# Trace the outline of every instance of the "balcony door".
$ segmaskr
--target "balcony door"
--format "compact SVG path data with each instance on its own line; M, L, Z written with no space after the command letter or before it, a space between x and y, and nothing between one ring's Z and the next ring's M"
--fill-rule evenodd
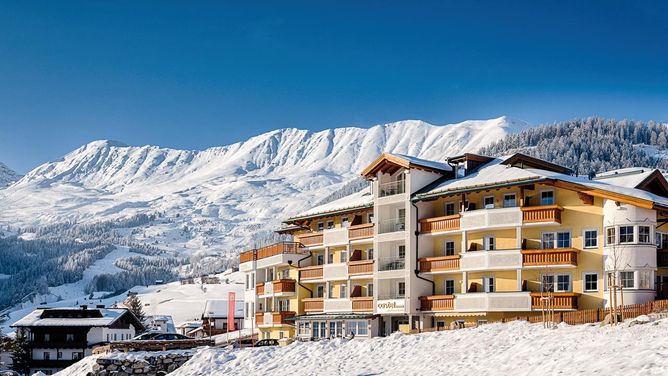
M483 291L487 293L490 293L495 291L495 284L494 277L489 276L487 277L483 277Z

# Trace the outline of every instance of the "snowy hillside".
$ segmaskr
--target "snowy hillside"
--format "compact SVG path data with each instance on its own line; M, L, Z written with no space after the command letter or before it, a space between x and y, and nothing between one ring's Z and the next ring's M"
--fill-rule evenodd
M21 178L21 176L11 169L6 165L0 162L0 189L2 189Z
M341 128L317 132L295 129L283 129L269 132L239 143L200 151L173 150L154 146L132 147L113 141L95 141L81 147L56 161L46 163L31 171L11 187L0 191L0 225L41 226L65 221L92 222L128 217L138 213L157 214L162 219L131 233L132 241L180 251L211 249L226 251L237 251L258 241L258 230L268 234L288 215L302 210L352 179L381 152L386 151L439 160L466 150L473 151L505 136L527 128L525 123L503 117L484 121L470 121L437 127L421 121L404 121L368 128Z

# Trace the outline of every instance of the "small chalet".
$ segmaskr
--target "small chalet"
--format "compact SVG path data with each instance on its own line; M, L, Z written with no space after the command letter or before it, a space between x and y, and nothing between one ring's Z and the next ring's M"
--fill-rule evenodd
M228 332L228 300L207 300L206 303L204 312L202 315L202 327L203 333L207 336L216 335ZM243 301L237 300L235 303L234 317L235 325L235 331L243 328L244 315L243 310Z

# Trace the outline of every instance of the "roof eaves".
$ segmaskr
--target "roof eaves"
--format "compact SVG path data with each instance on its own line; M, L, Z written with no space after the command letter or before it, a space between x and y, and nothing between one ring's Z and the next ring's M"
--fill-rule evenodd
M532 177L528 178L524 178L495 183L464 187L448 190L438 191L429 193L429 192L414 195L414 197L410 199L415 202L427 199L445 196L482 190L512 186L520 184L528 184L551 180L544 177Z
M317 218L330 216L354 211L371 207L373 207L373 202L371 202L366 204L349 207L331 211L327 211L318 213L314 213L310 215L307 215L295 217L290 217L281 223L290 224L291 222L298 221L308 219L313 219Z

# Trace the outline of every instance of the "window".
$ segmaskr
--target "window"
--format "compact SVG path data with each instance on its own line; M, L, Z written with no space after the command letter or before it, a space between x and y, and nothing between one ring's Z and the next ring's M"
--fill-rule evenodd
M440 320L436 322L436 326L438 330L439 329L445 328L445 321L440 321Z
M316 297L322 298L323 296L324 298L324 285L318 285L316 288Z
M328 298L334 298L334 285L332 284L329 285Z
M494 197L492 196L486 196L488 197L484 197L483 202L484 205L482 206L486 209L490 209L494 208Z
M637 286L641 289L651 289L652 272L650 271L638 271L639 277L639 286Z
M278 300L279 312L286 312L290 311L289 306L289 300L285 299L280 299L282 300Z
M340 285L340 291L339 298L347 298L347 286L345 285Z
M455 209L455 203L450 202L445 204L445 215L448 216L456 214Z
M313 322L313 337L316 338L325 338L326 336L326 324L325 322L321 322L315 321L317 322Z
M634 272L630 271L631 272L620 272L620 276L621 282L623 288L634 288ZM620 237L621 235L621 230L620 232Z
M367 296L373 296L373 290L374 292L373 283L369 283L368 285L367 283Z
M445 295L453 295L454 293L454 280L445 280Z
M557 235L557 248L570 248L571 244L571 237L570 232L558 232Z
M668 249L668 234L664 233L661 233L657 232L656 235L656 243L658 248L661 249Z
M542 191L541 194L541 205L553 205L554 203L554 192L552 191Z
M250 289L250 276L248 273L246 276L246 288L247 290Z
M74 340L74 334L66 334L66 341L69 342L73 342Z
M634 241L634 227L632 226L620 226L619 229L619 242L622 243L633 243Z
M571 291L570 275L565 274L567 275L557 275L557 284L555 292L556 291L563 292L567 292Z
M281 278L283 279L287 279L291 278L289 276L289 269L283 269L281 272Z
M334 254L333 252L329 252L328 255L328 264L330 264L334 263Z
M495 291L494 281L494 277L483 277L483 291L487 293L490 293Z
M341 251L340 256L340 262L347 262L348 260L348 255L347 251L343 250L345 251Z
M349 220L348 216L345 216L341 218L341 227L349 227Z
M401 259L405 259L406 253L405 249L405 245L399 245L398 248L398 258Z
M44 336L44 342L49 342L50 340L50 335L49 333L45 333Z
M606 244L611 245L616 244L616 229L613 227L611 227L606 229Z
M585 287L585 291L598 291L598 274L596 273L585 273L584 276Z
M583 235L584 239L584 248L597 248L598 246L598 231L594 229L592 230L585 230Z
M374 215L373 213L369 213L367 219L368 223L373 223L374 221Z
M639 240L638 238L639 243L650 243L650 227L648 226L638 226L638 228Z
M316 259L317 261L316 260L317 265L323 265L324 263L324 255L320 254L318 255L317 255Z
M367 336L368 334L368 325L366 321L348 321L346 327L347 332L353 334L357 336Z
M398 297L404 297L405 295L405 282L398 282L397 287L397 293Z
M334 222L333 220L329 220L328 222L327 220L327 229L333 229L334 227Z
M513 207L517 206L516 201L516 195L514 194L505 194L503 200L503 206L506 207Z
M374 252L373 248L369 248L371 249L367 249L367 259L369 260L373 260L374 256Z
M543 233L542 236L542 240L541 244L543 249L551 249L555 248L555 233Z
M72 355L72 360L79 360L83 358L83 352L73 352Z
M554 290L554 276L552 275L543 275L542 277L541 290L544 292L553 292Z
M43 359L46 360L50 360L50 352L43 352Z
M329 324L330 328L329 329L329 336L332 337L342 337L342 324L344 324L340 321L330 321Z
M455 245L454 241L446 241L445 244L444 248L445 252L445 256L454 256L455 254Z
M298 335L301 336L306 337L310 336L310 323L308 322L299 322L298 325Z
M323 222L318 222L317 225L317 231L319 232L323 231L324 227L324 226Z
M570 248L571 244L571 236L570 232L551 232L547 233L542 233L542 249L565 248Z
M484 251L485 250L494 250L495 248L495 238L490 236L483 238Z

